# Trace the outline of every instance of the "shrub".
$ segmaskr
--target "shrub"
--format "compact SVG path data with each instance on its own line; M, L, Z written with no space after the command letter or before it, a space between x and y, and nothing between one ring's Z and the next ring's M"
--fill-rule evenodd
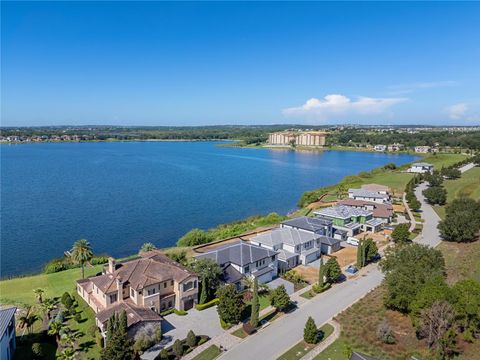
M168 360L169 358L169 353L167 349L165 348L163 348L159 355L161 360Z
M220 299L216 298L208 302L203 304L198 304L194 307L198 310L201 311L216 305L218 304L219 300Z
M288 307L289 306L291 301L289 296L286 290L284 285L280 285L280 286L276 288L270 292L270 304L274 307L279 311L285 311Z
M377 336L379 340L386 344L395 344L396 340L393 332L390 327L387 320L383 318L383 321L378 325L377 330Z
M191 330L190 330L187 335L186 342L187 345L191 348L195 347L197 343L197 337L193 331Z
M395 243L406 243L410 241L410 237L409 239L410 234L409 229L409 225L405 223L406 224L400 224L396 226L391 235L392 238Z
M62 310L60 310L55 317L54 321L59 323L63 323L65 320L65 312Z
M104 339L100 332L97 331L95 335L95 340L98 347L103 348L104 346Z
M184 316L188 314L188 312L183 310L181 310L173 309L173 311L176 315L180 316Z
M183 345L181 341L177 339L174 343L172 348L174 353L175 354L177 358L181 358L183 354Z
M61 299L61 303L68 309L70 309L73 305L74 300L68 292L66 292L62 295Z
M203 344L209 340L209 337L207 336L201 336L200 340L198 342L197 346L199 346Z
M204 244L213 241L213 237L208 233L200 229L192 229L183 236L177 241L177 246L194 246Z
M160 342L162 338L161 328L159 324L148 324L139 330L138 330L134 338L134 349L137 351L144 351L156 344Z
M44 357L44 350L42 344L37 342L38 343L33 343L31 349L35 359L40 359Z
M80 323L82 320L81 313L76 313L74 317L75 321L78 323Z

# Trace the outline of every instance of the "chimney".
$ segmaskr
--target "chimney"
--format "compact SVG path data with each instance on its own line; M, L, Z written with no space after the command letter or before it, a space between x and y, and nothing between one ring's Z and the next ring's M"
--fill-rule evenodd
M108 272L112 274L113 274L116 269L116 262L114 258L113 257L109 257L108 260Z

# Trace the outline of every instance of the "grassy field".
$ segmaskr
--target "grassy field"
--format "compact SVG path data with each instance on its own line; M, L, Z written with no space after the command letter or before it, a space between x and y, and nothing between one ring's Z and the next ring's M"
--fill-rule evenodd
M317 346L320 342L324 340L331 335L334 329L333 326L328 323L324 325L318 330L321 332L321 336L317 344L309 344L302 340L295 345L286 352L279 357L278 360L293 360L300 359Z
M472 198L476 200L480 200L480 167L474 167L474 168L462 174L462 176L460 179L452 180L448 180L444 181L443 185L447 191L447 204L457 198L461 196L467 196ZM439 205L433 207L438 214L443 220L445 216L445 206L437 206Z
M212 345L206 349L202 352L193 358L193 360L212 360L219 356L221 353L220 349L215 345Z
M442 242L437 248L441 250L445 259L447 271L447 281L450 283L454 283L459 280L464 279L473 279L480 282L480 241L469 243Z
M0 303L5 304L23 307L34 304L36 301L33 290L37 288L41 288L45 291L44 298L60 297L65 292L75 292L75 281L81 278L81 270L78 268L77 268L50 274L41 274L30 276L22 277L6 280L0 282ZM102 264L90 267L85 267L85 277L94 275L102 270Z

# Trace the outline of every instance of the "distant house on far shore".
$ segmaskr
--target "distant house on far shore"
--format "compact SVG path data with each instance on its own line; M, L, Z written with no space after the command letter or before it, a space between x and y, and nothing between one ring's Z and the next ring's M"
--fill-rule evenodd
M431 172L433 169L433 165L428 163L414 163L409 169L408 171L412 173L422 173Z
M430 146L416 146L415 148L415 152L418 153L428 153L430 150Z
M386 145L381 145L382 144L378 145L375 145L374 148L375 151L380 151L378 152L386 151L387 147Z

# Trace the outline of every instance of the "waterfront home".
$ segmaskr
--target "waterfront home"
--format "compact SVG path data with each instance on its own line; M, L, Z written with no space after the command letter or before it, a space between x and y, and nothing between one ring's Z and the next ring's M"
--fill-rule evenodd
M424 173L431 172L433 169L433 165L428 163L414 163L409 169L408 171L412 173Z
M198 295L198 276L178 263L172 260L158 250L141 253L139 258L133 260L117 263L114 258L109 258L108 265L104 269L102 275L95 276L77 281L77 292L89 305L96 314L96 324L105 333L108 318L115 313L127 312L129 335L134 335L138 329L146 323L161 322L160 312L170 309L187 310L192 308L197 303Z
M363 231L367 231L376 232L380 230L383 222L381 220L373 218L373 211L342 205L336 205L334 206L321 209L314 212L315 215L320 218L330 220L333 222L333 227L336 231L341 230L348 236L353 236Z
M400 151L404 149L404 145L399 143L396 143L389 145L387 149L389 150L387 151L395 152Z
M378 145L375 145L374 148L375 151L383 152L384 151L388 148L387 147L386 145L381 145L382 144Z
M371 211L374 219L379 219L385 224L389 224L392 220L394 211L393 210L393 206L390 204L382 204L374 202L361 200L349 199L345 199L338 202L337 205L341 205L346 206L363 209L369 211Z
M13 359L16 347L16 342L15 317L16 307L11 307L7 308L1 308L0 311L0 360L9 360Z
M243 287L241 281L244 277L248 277L252 279L256 278L259 283L267 283L276 277L278 272L277 259L277 252L269 249L260 247L240 240L232 244L226 245L200 255L195 256L196 260L208 258L214 261L221 267L223 280L227 284L235 284L239 290Z
M430 150L430 146L416 146L414 149L416 153L428 153Z
M363 189L350 189L348 190L348 194L349 198L356 200L369 201L380 203L388 203L390 202L390 198L389 194L376 191L367 190L362 188Z
M281 222L280 227L283 228L289 228L298 229L317 234L331 237L333 233L332 230L332 221L318 218L302 216L302 217L293 218L283 222Z
M322 252L329 254L340 249L340 240L334 239L328 236L311 231L285 226L284 226L265 233L258 235L250 239L251 243L271 250L278 251L278 267L283 270L292 268L300 264L306 265L320 258Z
M364 190L376 192L379 194L389 195L390 193L390 188L387 186L379 184L371 183L372 184L367 184L361 185L361 189Z

